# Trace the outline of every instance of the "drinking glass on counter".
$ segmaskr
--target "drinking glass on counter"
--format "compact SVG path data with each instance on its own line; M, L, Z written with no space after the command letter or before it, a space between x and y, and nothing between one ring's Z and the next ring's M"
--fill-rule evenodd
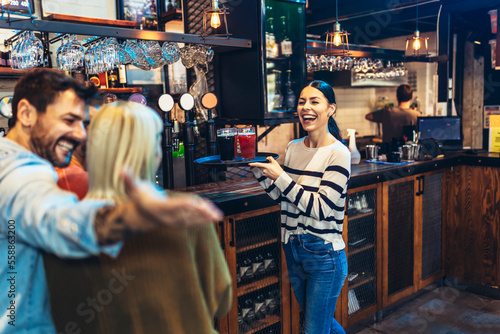
M255 127L248 127L244 128L238 128L238 141L240 146L241 156L243 160L251 160L255 159L256 153L256 138Z
M234 128L223 128L217 130L217 143L220 155L221 160L224 161L233 160L235 156L235 137L238 131Z

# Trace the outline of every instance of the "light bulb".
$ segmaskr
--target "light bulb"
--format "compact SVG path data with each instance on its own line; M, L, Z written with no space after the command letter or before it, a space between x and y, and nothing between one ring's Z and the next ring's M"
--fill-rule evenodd
M340 33L335 33L333 39L333 44L336 46L340 46L342 43L342 38Z
M215 29L216 29L221 26L221 23L220 18L218 13L212 13L211 18L211 27Z
M421 44L419 38L416 38L413 43L413 48L416 52L417 51L421 48Z

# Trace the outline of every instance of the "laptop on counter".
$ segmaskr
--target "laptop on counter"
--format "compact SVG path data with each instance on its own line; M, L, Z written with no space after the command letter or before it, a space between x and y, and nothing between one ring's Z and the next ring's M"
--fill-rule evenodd
M440 149L445 153L451 153L458 152L463 150L463 146L462 127L461 118L457 116L438 116L434 117L418 117L417 124L417 129L420 134L419 139L434 139L437 143Z

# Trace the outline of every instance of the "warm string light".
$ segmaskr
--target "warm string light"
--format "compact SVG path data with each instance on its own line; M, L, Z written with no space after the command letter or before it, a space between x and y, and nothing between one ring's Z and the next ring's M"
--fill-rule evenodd
M419 56L420 54L420 50L422 50L422 47L425 47L425 55L427 56L428 53L427 48L427 37L420 37L420 34L418 28L418 0L416 2L416 21L415 36L411 38L407 38L406 43L406 54L408 55L409 42L411 41L411 47L413 50L413 56Z
M338 21L338 0L336 0L336 21L333 27L333 32L327 32L326 35L326 45L327 49L330 42L333 46L338 47L342 45L343 49L347 49L342 51L344 52L342 53L347 52L348 55L349 53L348 38L349 33L346 32L341 29L340 24Z
M211 27L215 29L216 29L221 26L221 22L220 20L219 13L216 11L214 11L211 15ZM212 9L215 10L219 10L218 0L213 0L212 3Z

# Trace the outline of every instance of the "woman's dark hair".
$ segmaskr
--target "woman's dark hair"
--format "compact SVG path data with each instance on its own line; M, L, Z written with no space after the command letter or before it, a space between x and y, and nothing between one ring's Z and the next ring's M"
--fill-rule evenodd
M315 80L306 85L318 89L326 97L327 101L331 104L336 104L335 94L332 87L327 83L323 81L319 80ZM333 116L333 115L329 118L328 125L328 129L331 134L338 140L345 144L347 143L341 137L339 128Z
M95 95L97 91L96 87L92 85L86 86L73 78L57 70L45 68L38 68L29 71L18 81L14 89L14 95L12 101L12 121L9 127L13 127L17 120L17 109L19 101L24 98L28 100L30 104L34 106L38 113L45 113L47 106L53 103L57 95L70 89L74 90L77 96L87 103Z

